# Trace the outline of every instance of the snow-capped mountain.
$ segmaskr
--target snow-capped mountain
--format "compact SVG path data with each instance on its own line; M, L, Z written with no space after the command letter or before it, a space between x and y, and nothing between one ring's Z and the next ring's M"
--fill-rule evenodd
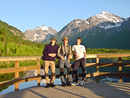
M58 42L62 41L62 40L64 36L68 36L70 41L69 41L71 45L76 44L76 39L77 37L81 37L82 39L82 45L83 43L86 47L93 48L119 48L126 49L130 48L130 43L129 45L130 39L128 36L130 36L130 24L129 20L130 18L126 19L108 12L106 11L102 11L101 13L96 15L92 16L85 20L80 19L76 19L72 21L60 30L59 33L58 33L54 36L57 37L58 41ZM48 40L43 41L46 43L47 41Z
M59 37L68 36L69 36L74 33L78 33L81 32L85 30L87 33L90 29L94 28L92 29L96 29L93 27L98 27L102 29L106 29L105 30L107 29L121 26L121 25L124 20L124 19L120 17L105 11L101 12L101 13L91 17L85 20L80 19L76 19L72 21L59 32L61 36Z
M118 16L105 11L101 12L101 13L91 17L86 20L87 21L89 22L91 26L97 26L97 25L102 28L106 29L115 27L119 27L124 20L124 19Z
M50 38L50 37L55 35L57 32L57 31L50 27L48 27L44 25L40 27L37 27L33 30L27 30L25 31L25 35L27 39L33 42L39 42L39 43L43 41L48 38Z

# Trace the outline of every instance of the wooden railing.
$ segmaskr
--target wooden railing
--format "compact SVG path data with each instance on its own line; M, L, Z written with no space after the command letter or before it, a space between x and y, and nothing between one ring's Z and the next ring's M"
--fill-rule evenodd
M18 90L19 88L19 83L35 80L37 80L38 84L39 87L40 85L40 81L41 77L45 77L43 76L41 76L40 73L41 66L40 64L41 56L36 56L32 57L0 57L0 62L13 62L11 61L15 62L15 68L10 68L0 69L0 74L13 73L15 73L15 79L7 81L0 82L0 87L2 87L8 85L14 84L15 86L15 90ZM122 63L121 58L124 57L130 57L130 53L119 53L121 54L117 53L119 54L89 54L88 53L87 58L95 58L96 60L96 62L94 63L88 63L87 62L86 67L96 67L96 72L92 73L87 73L86 77L96 77L96 81L99 82L99 76L114 76L119 77L119 83L122 83L122 78L123 76L128 77L130 77L130 72L124 73L122 71L122 67L125 66L130 67L130 62L128 63ZM105 67L108 66L117 66L119 67L119 71L118 73L102 72L99 71L99 67ZM28 77L24 78L19 78L19 72L23 71L27 71L30 70L37 70L37 76ZM119 62L117 63L100 63L99 60L101 58L112 58L115 57L119 58ZM18 63L22 61L37 61L37 65L32 66L20 67ZM58 78L61 75L57 75Z
M40 56L37 56L33 57L0 57L0 62L10 62L14 61L15 63L15 68L12 68L0 69L0 74L13 73L15 73L15 79L7 81L1 82L0 83L0 87L8 85L15 84L15 90L18 90L19 88L19 83L30 81L35 80L37 80L39 87L40 85L40 78L41 80L40 73L40 68L41 70L40 62L41 58ZM36 76L24 78L19 78L19 72L23 71L27 71L29 70L37 70L37 74L39 75ZM22 61L37 61L37 65L32 66L20 67L19 66L19 62Z
M96 72L94 73L89 73L85 76L88 77L96 77L96 82L99 82L99 76L110 76L119 77L119 83L122 83L122 79L123 75L125 77L130 77L130 72L124 73L123 74L122 69L123 65L125 67L130 67L130 62L126 63L122 63L122 62L121 58L126 57L130 57L130 53L116 53L112 54L96 54L95 57L93 55L92 58L96 58L96 63L92 63L86 64L86 67L96 67ZM108 66L118 66L119 72L118 73L116 72L117 73L103 72L99 72L99 68L102 67L107 67ZM118 58L118 63L100 63L99 60L101 58L116 58L114 57ZM91 58L91 57L89 54L87 58Z

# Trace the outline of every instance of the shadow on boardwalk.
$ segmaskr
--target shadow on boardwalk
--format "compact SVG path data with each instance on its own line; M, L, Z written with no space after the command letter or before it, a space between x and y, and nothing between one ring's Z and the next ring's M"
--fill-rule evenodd
M0 95L0 98L130 98L130 83L121 83L123 84L115 83L88 83L82 86L77 86L67 87L57 86L54 88L46 88L42 86L38 87L34 87L26 89L25 89L11 93L2 95Z

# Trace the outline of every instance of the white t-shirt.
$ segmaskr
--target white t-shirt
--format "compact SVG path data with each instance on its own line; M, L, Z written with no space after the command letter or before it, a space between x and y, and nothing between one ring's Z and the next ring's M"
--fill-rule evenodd
M83 45L75 45L72 47L72 51L73 51L80 57L75 60L77 60L83 58L85 58L84 53L85 51L86 53L85 48Z

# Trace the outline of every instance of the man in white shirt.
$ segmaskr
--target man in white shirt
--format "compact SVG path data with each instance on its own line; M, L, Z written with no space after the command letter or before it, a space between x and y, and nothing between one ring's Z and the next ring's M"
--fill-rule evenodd
M82 85L83 83L83 81L86 76L86 68L85 70L86 66L86 58L85 60L86 56L86 52L85 47L84 45L80 45L82 40L81 38L77 38L76 42L77 40L77 45L75 45L72 47L73 55L74 55L76 60L74 65L73 72L73 80L75 85L78 85L78 79L77 72L80 65L81 63L82 71L82 82L79 84Z

